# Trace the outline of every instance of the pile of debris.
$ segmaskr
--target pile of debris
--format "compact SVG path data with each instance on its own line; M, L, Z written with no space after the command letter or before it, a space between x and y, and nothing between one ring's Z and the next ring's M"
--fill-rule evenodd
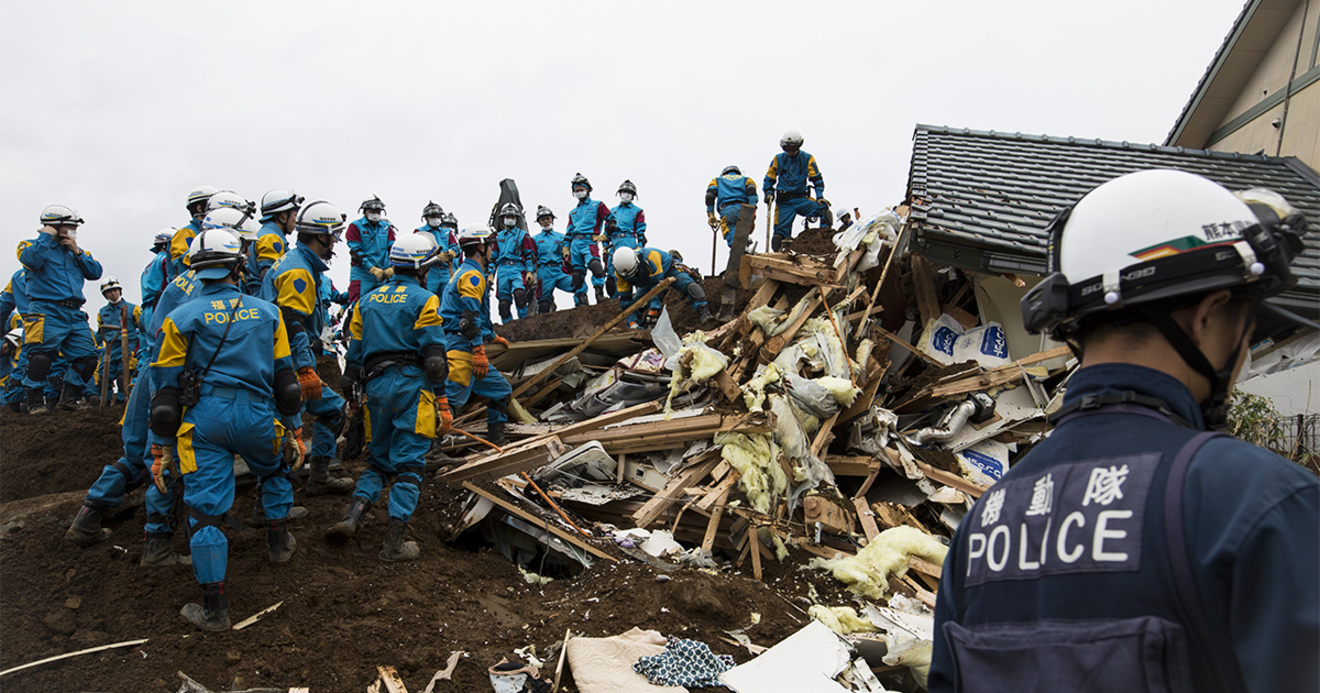
M667 572L681 566L710 570L746 568L759 580L767 563L796 557L808 569L829 570L857 596L856 606L816 604L810 613L837 633L847 634L869 666L853 666L845 650L837 670L825 674L864 690L873 673L924 680L922 664L929 661L933 608L949 537L975 501L1043 432L1074 362L1065 347L1041 343L1037 353L1008 353L1026 339L993 310L983 283L1019 284L1017 277L980 277L936 267L907 250L903 208L875 215L838 233L815 229L789 243L784 254L735 255L723 278L744 290L719 292L727 322L712 331L677 334L666 313L649 333L616 329L627 309L585 338L513 343L506 352L490 346L491 360L515 385L508 446L493 452L482 443L484 409L462 411L454 426L473 435L449 435L436 450L462 459L437 475L459 492L445 530L453 537L474 528L524 570L529 581L580 571L602 561L641 560ZM830 250L810 255L794 249Z

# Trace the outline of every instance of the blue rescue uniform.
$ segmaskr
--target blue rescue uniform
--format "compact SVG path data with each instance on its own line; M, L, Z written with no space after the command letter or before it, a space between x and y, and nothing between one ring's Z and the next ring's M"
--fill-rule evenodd
M188 252L192 241L200 231L199 220L191 219L188 224L177 230L170 240L168 251L170 260L167 266L168 272L168 278L172 279L187 271L189 265Z
M117 382L123 371L121 328L127 330L130 364L133 368L140 345L139 337L142 314L140 307L121 299L118 303L105 305L97 313L97 336L102 345L101 364L98 368L99 377L107 377L113 382ZM122 402L125 394L120 391L117 395L118 401Z
M749 177L734 173L729 173L711 180L707 188L705 197L707 213L718 212L720 221L721 233L728 246L732 247L734 235L743 205L751 205L754 209L757 204L757 194L755 182Z
M615 284L615 272L612 260L615 250L622 247L638 248L646 245L646 222L643 210L633 202L622 202L614 208L605 228L607 235L607 241L605 262L607 274L607 285L612 291ZM611 226L608 222L615 222Z
M1056 429L982 496L960 524L946 558L936 611L934 650L929 679L931 692L965 690L993 681L996 690L1214 691L1217 668L1235 691L1314 691L1320 687L1315 655L1320 649L1320 481L1298 466L1254 445L1226 437L1211 438L1192 456L1181 485L1168 489L1176 455L1205 426L1198 406L1183 383L1161 372L1135 365L1113 363L1084 367L1071 378L1064 405L1086 398L1134 393L1159 399L1188 426L1133 403L1064 415ZM1186 583L1195 585L1205 629L1196 629L1189 591L1180 589L1173 560L1187 558ZM1171 543L1169 518L1183 540Z
M426 283L426 288L438 296L442 294L444 286L452 276L453 270L460 262L461 252L458 245L454 229L444 226L434 227L427 224L415 229L415 233L426 233L433 239L439 252L451 252L455 258L446 263L433 265L428 271Z
M274 222L272 217L263 217L256 241L248 250L249 255L246 263L247 285L245 292L254 295L260 295L263 280L266 273L287 252L288 244L284 231Z
M389 518L406 523L414 512L422 486L425 461L423 457L437 433L437 396L445 396L445 383L430 383L421 365L423 349L445 349L445 334L439 309L440 298L420 285L415 278L399 275L362 298L354 308L349 328L351 334L346 363L364 375L366 398L366 427L370 465L359 476L353 495L373 505L379 498L385 482L395 479L389 495Z
M76 254L64 249L53 235L42 233L21 252L20 260L26 271L26 284L29 312L24 313L24 341L30 365L41 355L53 362L61 353L70 365L64 376L66 391L74 387L80 393L92 378L96 363L96 347L86 313L80 309L85 302L83 287L84 281L100 279L103 266L81 247ZM40 387L50 371L45 365L29 369L25 385L30 390Z
M508 303L516 300L517 293L522 292L524 296L522 304L517 306L517 318L525 318L528 313L525 276L536 271L536 247L526 231L515 226L511 228L502 228L496 233L495 249L491 260L497 279L496 296L500 304L501 320L508 320L505 314L509 312Z
M169 255L167 249L163 249L155 254L152 259L144 268L140 278L142 325L149 325L155 305L169 280Z
M232 505L234 493L233 456L239 454L262 483L262 502L268 520L284 519L292 506L292 487L287 477L288 471L279 453L285 432L274 407L274 372L294 366L279 308L261 299L242 295L237 286L219 282L195 291L194 299L169 314L162 325L158 358L155 362L154 384L159 388L178 387L180 375L186 367L200 372L210 363L201 383L201 395L196 405L185 409L175 442L184 483L184 500L189 508L192 564L195 577L203 584L224 582L226 573L228 541L219 528Z
M395 238L396 228L384 219L374 222L368 221L364 216L348 226L345 236L351 259L349 292L352 302L356 300L381 284L370 272L370 268L389 268L389 250Z
M470 258L465 260L446 287L441 302L441 315L445 324L450 326L447 336L447 353L449 365L449 380L446 391L451 408L455 411L463 406L472 395L484 397L500 405L487 407L487 424L507 422L506 405L513 389L501 373L491 365L484 378L477 378L473 371L473 349L495 338L495 333L490 319L489 296L489 285L483 272L476 260ZM466 331L461 327L465 324L471 325Z
M824 196L824 182L814 156L800 149L796 156L781 152L775 155L762 182L762 189L764 194L775 193L774 234L782 239L792 238L792 223L797 216L811 218L818 217L828 211L827 207L819 202ZM815 200L808 193L808 186L814 189Z
M553 296L556 289L570 294L573 289L569 265L569 246L565 235L550 228L543 230L531 237L537 248L538 301L541 313L551 312L555 304Z
M610 214L608 207L603 203L594 200L589 196L581 201L569 212L567 228L565 234L570 244L570 257L569 261L575 296L575 305L586 305L588 300L585 278L592 261L600 262L600 250L592 237L599 234ZM597 287L603 287L605 280L604 270L602 266L599 277L593 271L592 284Z
M644 247L637 249L638 271L630 277L617 277L616 292L625 308L633 302L634 289L644 294L667 277L676 277L673 287L691 299L695 310L707 305L705 298L694 298L690 286L696 283L688 268L675 261L671 253L655 248ZM662 291L648 302L648 308L658 314L662 308L665 291ZM627 317L628 323L637 323L639 319L638 313L634 312Z

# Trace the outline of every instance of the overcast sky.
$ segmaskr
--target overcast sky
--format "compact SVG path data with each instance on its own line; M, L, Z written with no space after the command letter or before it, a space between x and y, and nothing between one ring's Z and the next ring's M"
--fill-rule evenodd
M155 232L188 222L184 197L196 185L215 185L257 201L268 189L291 187L309 199L326 199L356 220L361 201L379 194L400 231L413 230L428 199L457 215L461 225L485 221L503 178L516 179L525 206L548 205L558 214L560 230L573 203L568 180L579 170L592 180L595 198L615 206L615 189L626 178L636 182L652 245L680 249L690 264L710 270L711 234L705 223L703 190L725 165L736 164L759 183L785 129L799 129L820 165L829 199L867 214L903 201L915 124L1161 143L1242 8L1242 0L1118 0L1105 3L1003 2L521 2L25 2L2 0L0 30L0 239L7 248L35 235L44 205L69 204L87 220L79 239L125 287L134 302ZM347 288L348 254L342 250L329 272L340 289ZM19 268L13 253L0 254L3 278ZM89 282L89 314L105 303ZM764 238L763 205L756 237Z

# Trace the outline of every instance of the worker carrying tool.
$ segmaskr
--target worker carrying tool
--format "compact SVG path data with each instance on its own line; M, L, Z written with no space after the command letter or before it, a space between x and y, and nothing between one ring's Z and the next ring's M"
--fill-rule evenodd
M538 313L545 314L555 310L554 293L555 289L572 294L573 288L569 263L570 253L569 243L565 235L554 230L555 215L548 207L538 207L536 220L541 230L531 237L537 248L537 289Z
M773 217L774 236L771 241L771 250L776 251L781 250L783 242L792 237L792 226L797 216L823 219L823 226L832 227L833 221L829 202L824 197L824 181L814 156L800 150L804 140L800 133L790 129L781 137L780 144L782 151L774 156L762 184L766 205L774 204L775 210ZM815 198L808 192L808 186L814 190Z
M342 385L349 392L365 387L370 444L369 465L359 476L349 508L342 520L327 531L327 538L342 543L361 527L364 515L379 498L385 484L392 482L389 498L389 519L380 560L395 562L415 559L420 551L416 542L405 540L407 526L419 499L430 440L448 431L452 418L445 392L449 369L439 298L425 288L427 273L433 269L440 251L427 234L411 234L394 243L389 256L395 274L387 283L364 296L354 308L349 327L350 339Z
M617 276L616 292L623 306L631 304L635 288L640 293L645 293L667 277L677 277L673 287L687 297L702 323L710 321L711 317L700 275L694 270L685 266L673 253L649 247L634 249L625 247L618 250L612 259ZM641 307L626 318L629 328L642 329L652 327L662 312L665 290L650 300L643 313Z
M181 613L187 620L205 631L222 631L230 628L225 586L228 542L220 527L225 524L242 527L228 516L234 493L234 456L239 454L261 482L267 526L268 559L277 564L288 561L296 549L296 540L288 533L286 516L293 502L288 468L278 453L283 443L297 445L297 432L286 431L277 418L296 415L301 401L300 389L279 307L260 298L242 295L238 286L245 260L239 239L224 229L208 229L198 234L190 264L203 284L196 298L171 312L162 324L150 416L152 432L166 439L152 477L176 460L184 481L184 501L189 509L191 564L203 591L203 603L185 605Z
M309 470L305 492L309 495L348 494L354 486L351 479L330 477L329 467L337 452L337 439L345 424L345 399L321 381L316 369L316 358L329 309L326 298L334 298L328 291L323 299L322 287L331 281L325 274L343 228L344 215L328 202L316 201L307 204L299 211L295 224L298 245L275 262L263 281L261 297L277 305L281 311L302 396L301 412L284 423L289 429L300 428L302 412L314 417L312 443L307 461Z
M386 281L392 273L389 263L389 249L396 237L396 229L385 217L386 209L379 197L374 197L363 202L360 208L364 216L348 225L345 236L351 259L349 292L350 302L355 302L363 295Z
M446 393L452 407L457 411L474 395L487 399L487 440L499 446L506 442L504 430L512 389L502 374L490 365L484 346L493 342L508 346L508 341L496 335L490 320L488 273L493 252L494 232L483 225L464 229L458 239L466 259L446 287L441 302L441 315L446 326L449 369Z
M97 336L102 345L100 376L106 379L106 393L114 393L115 401L123 404L126 394L118 389L119 380L123 375L124 355L122 349L124 340L121 330L127 330L129 369L134 367L139 344L139 336L142 312L140 307L122 299L122 286L115 277L108 277L100 284L100 291L108 303L97 312ZM134 374L130 373L126 382L132 382Z
M757 192L755 182L749 177L742 175L740 168L733 165L724 168L720 176L711 180L706 190L705 199L708 223L714 231L718 231L723 237L730 249L733 245L734 236L741 213L743 204L753 207L750 213L754 214L757 201Z
M570 243L570 268L575 306L587 305L586 272L590 270L597 304L607 299L604 290L605 272L597 243L607 239L602 230L611 210L603 203L590 198L592 187L588 179L579 172L571 180L572 193L578 204L570 211L566 233Z
M77 230L84 222L77 212L63 205L51 205L44 209L40 218L42 225L37 239L22 248L19 258L25 270L28 311L23 313L25 345L28 361L24 384L28 392L28 409L30 414L48 413L43 392L46 380L57 358L67 361L59 403L60 408L75 409L84 407L81 400L84 389L92 382L97 360L96 349L87 314L80 309L85 302L83 283L99 279L102 274L102 265L78 245Z
M1121 176L1095 187L1049 225L1048 275L1021 300L1025 327L1068 343L1082 363L1070 381L1054 430L987 491L960 522L946 559L937 605L929 688L932 692L979 689L1026 691L1320 691L1316 654L1320 649L1320 482L1305 469L1261 448L1210 430L1223 426L1230 391L1252 344L1292 326L1317 327L1265 301L1297 283L1290 263L1302 251L1306 220L1279 195L1263 188L1234 193L1200 176L1174 170L1148 170Z
M516 204L511 202L501 206L499 217L500 228L496 233L492 260L496 277L496 295L498 302L498 310L502 323L506 324L512 320L512 308L516 303L518 318L527 318L529 305L535 297L537 258L536 244L519 224L523 214Z

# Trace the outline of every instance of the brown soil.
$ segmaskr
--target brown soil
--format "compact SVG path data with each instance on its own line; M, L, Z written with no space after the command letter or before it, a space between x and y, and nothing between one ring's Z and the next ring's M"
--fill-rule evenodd
M812 227L805 230L787 241L784 246L784 250L799 254L825 256L834 257L838 251L832 240L835 232L831 229L825 229Z
M290 527L299 544L291 562L278 566L268 563L261 530L230 531L229 584L231 619L236 622L282 600L283 606L246 630L205 634L185 622L177 611L201 596L193 575L186 569L142 570L140 490L129 496L121 514L106 523L115 531L110 541L82 550L61 537L101 466L119 455L119 434L113 414L96 410L29 417L0 412L0 477L5 481L0 526L9 529L0 539L0 619L6 627L0 669L95 646L149 637L146 644L104 651L7 675L5 691L175 691L180 670L213 690L305 686L321 691L362 690L376 678L375 665L396 666L409 690L422 690L453 649L472 653L457 668L453 681L437 683L436 691L489 691L485 669L529 643L541 654L563 639L566 628L590 636L613 635L637 626L706 642L716 651L747 661L751 655L719 639L725 631L748 626L755 611L763 620L747 631L753 642L769 647L806 624L804 597L812 584L827 604L848 603L836 582L822 572L797 570L810 556L796 551L785 563L766 562L765 585L748 579L749 566L715 575L680 568L662 582L653 568L633 561L597 565L576 578L561 578L539 589L525 584L514 566L493 550L470 548L467 536L454 545L441 540L441 517L453 498L435 482L425 490L409 531L423 551L419 561L388 565L377 558L386 522L384 498L370 514L360 534L345 547L328 544L321 532L342 517L346 497L297 497L310 514ZM251 490L239 490L232 514L246 518L254 502ZM360 473L363 463L348 462L344 473ZM174 548L187 550L180 531ZM566 672L567 690L574 690L571 672Z

